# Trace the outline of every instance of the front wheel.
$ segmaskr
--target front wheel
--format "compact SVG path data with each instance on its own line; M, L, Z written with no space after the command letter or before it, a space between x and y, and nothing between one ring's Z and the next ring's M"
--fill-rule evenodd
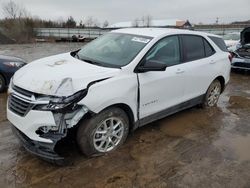
M93 117L92 118L81 123L77 131L77 142L80 149L85 155L89 157L101 155L110 152L114 150L124 143L127 137L129 130L129 122L128 118L126 114L122 109L118 108L110 108L103 111Z
M216 105L219 99L221 92L222 88L221 84L219 80L214 80L209 87L206 93L204 101L202 106L205 107L212 107Z

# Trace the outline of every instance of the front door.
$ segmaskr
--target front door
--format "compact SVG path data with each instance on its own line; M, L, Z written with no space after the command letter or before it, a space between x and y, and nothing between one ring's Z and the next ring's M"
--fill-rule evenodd
M150 61L156 61L163 64L167 65L166 71L154 71L143 73L138 73L139 81L140 94L139 115L140 119L147 117L151 115L159 113L168 108L174 106L183 102L184 97L184 93L185 81L182 75L185 71L182 67L181 60L180 45L178 36L168 36L168 37L161 39L146 55L143 60L143 62Z

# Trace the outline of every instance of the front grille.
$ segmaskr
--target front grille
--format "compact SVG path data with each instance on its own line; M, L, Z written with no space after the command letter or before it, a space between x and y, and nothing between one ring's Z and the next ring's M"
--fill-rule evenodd
M10 95L8 101L8 106L11 111L21 116L25 116L31 108L32 106L32 104L23 100L19 99L20 98L13 96L15 95Z
M33 94L33 92L28 91L19 87L15 85L11 88L14 90L18 93L23 95L29 98L31 98Z
M235 62L237 63L233 63L233 66L237 67L250 68L250 63L249 63Z

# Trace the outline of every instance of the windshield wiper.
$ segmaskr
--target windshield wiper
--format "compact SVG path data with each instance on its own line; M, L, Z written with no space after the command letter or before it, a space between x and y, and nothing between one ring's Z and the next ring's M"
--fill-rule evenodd
M80 60L84 61L91 64L102 66L104 66L104 65L95 61L87 59L80 58ZM79 57L79 56L78 55L78 57Z
M78 57L78 59L91 64L100 66L104 67L113 68L117 68L121 69L121 67L112 65L113 64L108 64L95 61L87 58L81 57L78 55L78 52L75 56L77 59Z

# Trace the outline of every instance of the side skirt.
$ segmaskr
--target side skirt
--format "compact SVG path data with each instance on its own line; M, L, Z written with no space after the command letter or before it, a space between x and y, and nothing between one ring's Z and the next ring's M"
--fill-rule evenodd
M151 115L141 119L137 122L135 123L140 125L138 126L140 127L150 123L163 118L167 116L171 115L175 113L192 107L202 103L204 99L205 95L202 95L200 96L185 102L179 104L171 107L164 110Z

